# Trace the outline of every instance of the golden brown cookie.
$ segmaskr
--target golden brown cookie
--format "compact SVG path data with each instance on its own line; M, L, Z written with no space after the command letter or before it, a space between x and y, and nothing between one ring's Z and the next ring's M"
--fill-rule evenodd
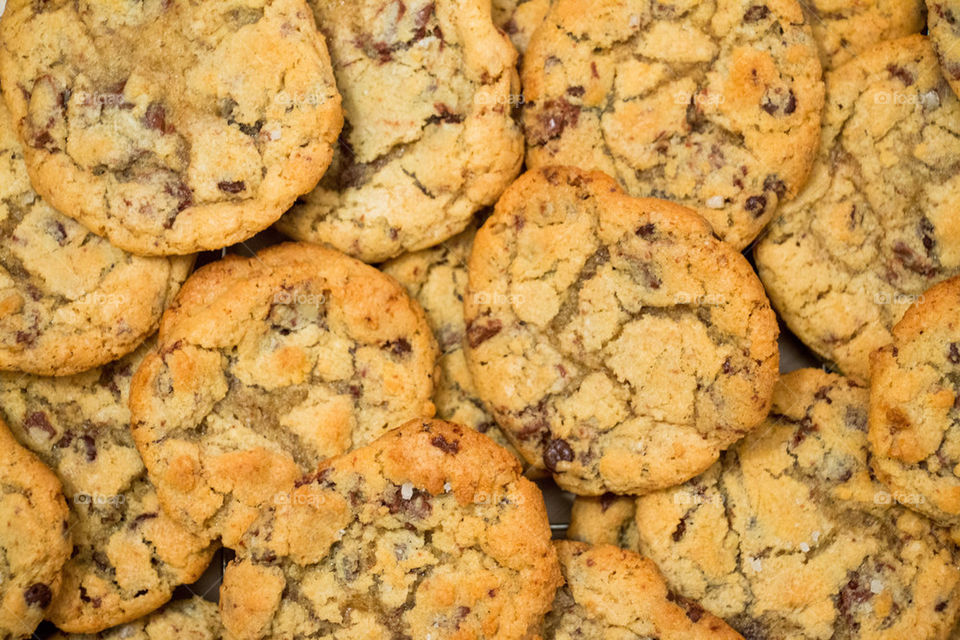
M5 99L16 122L30 176L37 190L52 206L124 250L143 255L187 254L232 245L271 225L303 194L315 187L330 162L343 117L327 50L304 0L228 0L214 3L185 0L147 0L140 2L10 0L0 30L0 67Z
M200 534L222 537L225 545L232 547L256 515L259 505L288 490L297 478L314 469L324 459L369 442L388 430L418 416L432 416L437 347L422 310L391 277L342 254L311 244L281 244L249 258L228 257L194 273L162 321L157 350L145 358L132 383L130 404L134 437L167 513Z
M528 168L564 164L611 174L631 195L672 200L696 210L709 221L717 234L740 250L752 242L784 202L795 196L805 183L816 154L823 103L823 86L817 48L800 6L795 0L720 0L713 2L634 0L556 0L543 25L534 32L522 66Z
M775 316L750 265L733 247L716 239L704 219L685 208L667 201L629 198L607 175L566 168L547 168L526 173L508 190L477 235L469 265L469 285L465 301L466 355L477 392L529 463L551 471L561 487L579 494L640 493L682 482L711 466L721 452L764 419L778 374L777 328Z
M929 34L937 50L940 60L942 71L956 94L960 95L960 3L956 0L927 0L929 20Z
M92 635L82 634L66 634L60 633L52 636L50 640L220 640L222 636L222 629L216 604L197 597L186 600L179 600L171 603L154 613L139 620Z
M476 639L519 640L533 636L562 582L542 497L535 485L521 476L516 459L489 439L466 427L438 421L414 421L353 452L329 460L282 500L266 506L262 516L250 527L224 576L220 605L227 638L238 640L299 637Z

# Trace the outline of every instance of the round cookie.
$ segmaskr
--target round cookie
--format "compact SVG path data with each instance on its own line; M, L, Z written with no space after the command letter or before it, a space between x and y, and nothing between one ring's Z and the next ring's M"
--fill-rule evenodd
M4 422L0 419L0 481L4 489L0 497L0 638L7 640L33 637L33 632L43 619L48 608L61 587L61 568L70 556L71 536L68 519L69 515L60 484L55 475L32 454L17 443Z
M562 583L542 496L534 484L522 477L516 459L489 439L468 428L443 422L417 420L389 433L368 446L325 462L316 473L301 480L294 491L265 509L263 515L251 526L224 576L220 605L227 636L240 640L287 637L466 638L509 640L532 637Z
M467 286L467 265L476 229L473 225L467 230L436 247L404 255L382 265L383 272L397 279L405 288L410 296L423 307L432 331L438 341L441 354L439 360L440 371L433 398L438 419L468 426L486 435L522 459L477 395L463 350L463 342L466 330L463 312L463 302Z
M960 3L956 0L926 0L928 11L928 27L930 36L933 41L939 56L942 71L956 94L960 96Z
M552 472L560 487L578 494L639 493L680 483L709 467L722 451L765 418L778 372L777 323L760 283L743 256L713 236L704 220L688 209L665 201L630 198L607 175L568 168L548 168L524 174L501 198L494 213L477 234L469 265L469 285L465 302L466 356L478 393L528 462Z
M751 243L782 204L803 188L816 153L823 102L823 86L817 49L799 4L794 0L720 0L712 2L629 0L557 0L544 23L533 35L522 66L528 168L561 164L602 171L614 177L631 195L672 200L696 210L710 222L715 232L739 250Z
M947 638L958 616L960 577L958 552L947 531L893 502L889 491L871 477L868 460L867 421L868 391L848 379L808 368L784 376L778 385L770 418L720 459L710 470L684 485L637 498L638 551L656 562L672 588L722 618L748 638L789 638L799 640L829 640L839 638L891 640L913 637L935 640Z
M678 596L669 590L661 574L652 561L635 553L609 545L593 546L577 542L562 541L555 544L565 584L558 590L553 607L546 619L542 633L543 640L604 639L608 638L673 640L744 639L723 621L707 612L696 602Z
M315 469L322 460L367 443L388 430L418 416L432 417L437 348L423 313L394 279L345 255L315 245L287 244L271 247L248 259L231 256L198 270L186 283L162 321L157 351L146 358L133 380L130 402L134 437L167 513L195 531L220 538L232 549L263 503L290 489L297 478Z
M507 33L515 47L521 55L526 51L534 31L542 24L552 5L552 0L492 0L492 14L493 20L497 27Z
M960 275L934 286L910 309L893 329L893 343L873 354L870 396L869 433L873 468L879 480L889 486L894 497L908 507L923 513L943 526L960 526Z
M808 16L808 20L820 50L823 69L829 70L840 66L880 42L919 33L923 30L925 23L923 0L821 0L804 0L801 4Z
M187 275L193 261L189 258L141 258L117 249L76 222L55 211L35 193L28 177L22 148L14 133L13 121L6 107L0 102L0 370L17 370L39 375L67 375L99 366L131 352L156 329L161 313Z
M143 255L185 254L232 245L271 225L302 194L314 188L330 162L342 121L340 102L326 48L304 0L230 0L218 3L165 0L119 3L101 0L87 2L11 0L0 28L0 70L6 99L23 141L27 167L36 189L52 206L124 250Z
M770 298L792 331L809 347L851 377L863 381L869 378L869 354L891 341L890 330L914 300L932 285L960 271L960 102L942 79L932 45L920 35L883 43L827 75L827 105L821 150L810 181L799 198L784 207L755 249L756 264Z
M46 617L66 632L91 633L133 620L154 611L170 599L176 586L196 581L208 565L216 548L208 539L191 534L164 513L129 432L130 416L127 406L131 377L151 346L146 345L120 361L75 376L52 378L0 374L0 407L17 439L45 462L59 477L69 501L73 549L63 571L63 584Z
M523 136L511 113L520 100L515 51L491 21L489 0L358 0L346 11L341 0L310 0L319 26L327 37L338 85L343 95L346 122L332 167L315 191L304 197L278 224L279 229L297 239L327 244L371 264L434 245L462 231L479 208L492 204L519 171L523 160Z
M222 636L222 629L216 604L197 597L172 602L156 612L139 620L92 635L59 633L52 636L50 640L220 640Z

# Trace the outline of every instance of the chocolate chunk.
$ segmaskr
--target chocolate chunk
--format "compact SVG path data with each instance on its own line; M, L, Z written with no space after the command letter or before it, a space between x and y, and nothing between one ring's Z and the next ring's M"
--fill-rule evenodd
M580 107L570 103L564 97L546 101L537 119L538 125L531 133L531 144L536 145L542 145L549 141L560 137L567 127L574 127L579 123Z
M854 572L848 572L848 583L842 588L836 599L836 604L838 609L848 623L852 623L854 617L852 611L859 605L868 602L874 595L870 589L869 580L864 580L861 582L860 576Z
M575 97L581 97L585 94L585 90L583 86L576 85L578 86L571 86L566 90L566 94Z
M404 357L408 355L412 352L412 347L408 340L404 338L398 338L400 339L385 342L381 347L383 349L388 351L396 357Z
M671 535L672 540L675 542L679 542L684 536L686 531L687 525L687 520L690 514L685 514L680 520L677 525L675 529Z
M36 583L28 587L24 592L24 598L27 605L33 607L38 607L42 609L47 608L52 600L52 592L48 585L41 583Z
M784 108L784 112L789 115L795 113L797 105L797 100L795 94L792 89L789 92L787 102Z
M23 345L32 346L35 342L38 335L35 331L17 331L16 336L16 342Z
M935 235L935 228L932 222L928 218L923 217L918 224L918 229L922 243L929 257L936 244Z
M24 425L27 430L34 429L38 429L46 433L51 438L56 435L56 431L50 422L46 413L40 411L36 411L29 414L24 421Z
M147 128L167 133L166 116L166 111L163 105L155 102L149 104L146 110L143 120L144 124Z
M670 602L674 602L684 609L686 615L692 622L697 623L704 615L705 611L697 602L679 595L671 591L668 591L667 598Z
M756 217L760 217L765 211L767 204L767 200L765 196L761 195L752 196L747 199L745 205L745 209Z
M763 187L765 191L772 191L777 194L778 199L782 199L786 193L787 189L785 183L775 174L770 174L765 178Z
M403 489L400 487L395 487L391 494L388 490L388 495L384 500L384 504L388 509L391 514L395 515L399 513L413 519L422 519L428 517L432 512L431 495L424 491L414 488L409 499L403 499Z
M246 135L252 137L256 137L260 132L265 123L262 119L257 121L251 125L240 122L236 122L236 124L241 131Z
M47 227L48 232L55 240L60 247L65 246L67 239L67 234L64 226L60 220L51 220Z
M744 21L748 23L758 22L759 21L765 19L769 16L770 12L769 8L765 5L753 5L744 13Z
M924 261L921 256L911 249L908 245L901 241L897 241L893 246L893 253L907 269L925 277L931 277L936 274L936 269L931 265Z
M600 498L600 503L602 512L606 512L612 505L616 500L618 496L616 494L609 492L605 492Z
M453 124L462 122L464 120L464 116L457 113L450 109L450 107L443 103L435 103L434 108L438 115L431 117L429 121L451 123Z
M635 234L643 238L648 239L655 233L656 229L656 225L653 223L647 223L637 228Z
M798 425L791 440L791 448L795 448L805 441L808 436L818 431L818 426L814 424L809 416L805 416L798 424Z
M900 80L904 85L908 87L913 85L915 81L914 75L906 69L898 65L891 64L887 66L887 70L890 75Z
M177 203L176 208L176 214L181 212L193 204L193 193L189 186L184 181L180 181L167 184L164 189L165 193L173 197ZM169 229L173 226L176 216L173 216L166 221L165 228Z
M447 441L442 435L438 435L431 439L431 444L448 454L455 455L459 452L459 441Z
M498 319L479 319L471 321L467 328L467 337L468 343L471 348L476 348L491 338L497 335L502 329L502 322Z
M556 467L559 462L564 461L569 462L574 460L574 455L573 451L567 442L562 439L554 439L546 446L543 456L544 463L547 469L552 472L556 472Z
M97 457L97 450L95 441L93 437L89 435L80 436L86 450L86 460L89 462L94 462Z
M955 343L950 343L947 358L950 363L955 364L960 364L960 343L954 342Z
M223 181L218 183L218 188L225 193L232 194L236 194L245 190L246 186L244 181L240 180L241 181Z

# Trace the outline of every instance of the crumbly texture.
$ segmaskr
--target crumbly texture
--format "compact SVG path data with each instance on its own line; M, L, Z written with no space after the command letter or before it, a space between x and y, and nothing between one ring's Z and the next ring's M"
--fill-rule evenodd
M61 568L70 556L71 540L67 509L60 483L52 472L30 452L18 444L5 424L0 420L0 543L0 640L12 640L31 637L61 586Z
M437 348L423 312L394 279L343 254L314 245L286 244L272 247L251 258L228 257L194 273L162 321L157 351L148 356L134 378L130 401L134 437L166 511L177 520L206 535L219 536L232 549L263 503L290 489L297 478L315 469L322 460L371 441L386 431L416 417L434 415L432 398L436 369Z
M466 327L463 311L463 302L467 286L467 264L477 227L471 226L468 230L436 247L404 255L383 265L382 270L399 281L411 297L423 307L432 330L438 342L441 353L439 360L440 373L433 397L437 418L470 427L486 435L522 459L477 395L463 350Z
M862 381L869 379L869 354L892 341L890 331L912 302L933 284L960 272L960 102L943 80L931 43L920 35L883 43L827 76L827 106L820 154L809 183L799 198L785 206L755 250L757 267L771 300L793 332L809 347L850 376Z
M99 366L131 352L156 329L161 313L187 275L193 260L187 258L140 258L117 249L76 222L58 213L41 199L29 182L22 148L14 133L13 121L6 107L0 102L0 370L17 370L39 375L67 375Z
M279 504L269 505L243 538L236 560L227 567L221 591L221 612L227 639L291 638L393 638L397 640L463 638L506 640L532 638L562 581L542 496L534 484L522 477L515 458L487 438L468 428L443 422L417 420L391 432L370 445L326 462L316 474L307 477Z
M703 475L683 485L637 499L636 523L639 535L639 551L657 563L672 588L724 619L749 640L772 638L798 640L896 640L912 637L934 640L947 638L958 616L960 575L957 549L946 532L923 517L896 504L887 488L872 479L868 462L867 419L868 391L846 378L807 368L784 376L778 386L770 418Z
M330 163L343 117L327 50L304 0L231 0L211 3L182 0L92 0L81 5L69 0L9 0L0 31L0 69L6 101L17 123L29 173L38 192L55 208L125 250L142 255L181 254L223 247L243 240L273 223L300 195L314 188Z
M97 634L56 634L49 640L221 640L222 630L217 605L198 597L189 599L172 602L156 612L137 621L110 629Z
M928 27L930 36L933 41L938 53L942 71L956 94L960 95L960 0L926 0L928 11Z
M478 393L530 464L549 470L562 488L583 495L644 492L682 482L710 467L721 452L765 418L778 372L777 323L758 279L743 256L713 236L704 220L688 209L665 201L630 198L606 175L567 168L548 168L527 173L510 187L476 237L469 265L469 284L465 304L467 359Z
M558 590L552 610L547 616L542 634L544 640L692 640L709 639L744 640L720 619L708 613L696 602L681 597L669 590L662 575L652 561L633 552L608 545L594 546L576 542L562 541L555 545L566 584Z
M880 42L919 33L925 26L924 0L804 0L801 4L807 15L820 51L823 68L829 70L840 66Z
M817 48L799 4L794 0L669 0L558 0L531 41L523 62L524 117L530 169L562 163L611 174L631 195L668 199L691 207L706 218L720 237L741 250L756 237L784 201L795 196L805 183L816 154L824 92Z
M960 276L937 285L922 295L923 299L909 309L902 320L893 329L893 343L872 355L869 432L873 467L877 475L905 505L927 515L942 525L960 527Z
M594 545L613 545L628 549L636 549L638 544L635 516L636 510L635 498L626 496L616 496L611 493L598 497L588 497L578 496L573 502L567 536L568 540L579 541Z
M345 4L343 0L310 0L319 26L328 39L338 85L343 95L346 122L331 169L317 188L280 220L279 229L297 239L329 244L366 262L379 262L406 252L430 247L464 230L476 210L493 203L519 171L523 158L523 136L511 113L521 92L515 67L517 53L491 20L489 0L362 0Z
M63 572L63 587L54 598L46 617L66 632L93 633L146 615L168 601L177 585L193 582L201 576L216 549L208 539L192 535L163 512L130 434L130 415L127 406L131 377L151 345L146 345L120 361L75 376L52 378L0 374L0 406L16 438L44 461L59 476L69 503L73 548Z
M507 33L515 47L522 56L525 52L533 33L543 22L549 11L553 0L492 0L492 12L493 20L497 27Z

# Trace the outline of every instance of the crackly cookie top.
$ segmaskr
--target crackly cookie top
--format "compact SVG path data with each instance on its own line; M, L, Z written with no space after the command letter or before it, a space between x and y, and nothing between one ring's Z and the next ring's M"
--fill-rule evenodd
M820 50L823 69L828 70L838 67L880 42L919 33L925 26L923 0L804 0L801 4L805 12Z
M372 444L323 463L318 472L299 481L297 488L277 503L269 505L245 535L236 559L227 567L221 591L221 609L224 625L231 637L249 639L298 636L304 638L352 637L431 638L521 639L531 637L562 582L542 497L535 485L521 476L519 465L510 454L473 430L449 423L417 420L386 434Z
M942 71L956 94L960 95L960 1L954 0L927 0L929 33L938 53Z
M7 101L23 141L28 171L38 191L50 204L119 247L142 255L181 254L231 245L272 224L301 195L314 187L327 168L341 123L340 101L326 48L304 0L229 0L225 2L195 2L191 0L51 1L10 0L0 31L0 72Z
M18 370L40 375L67 375L101 365L133 351L155 329L164 308L188 274L190 258L141 258L117 249L76 222L58 213L41 199L29 182L22 148L15 135L12 119L6 107L0 102L0 370Z
M561 541L555 544L565 583L558 591L552 609L545 621L542 634L544 640L659 640L744 639L724 622L706 611L696 602L681 597L669 590L662 575L652 561L633 552L608 545L592 546L580 542Z
M441 351L439 360L440 372L433 398L437 418L470 427L488 436L520 457L477 394L463 351L463 343L466 333L463 311L463 302L467 286L467 264L477 227L471 226L466 231L435 247L404 255L383 265L383 271L397 279L423 308Z
M542 24L552 5L552 0L492 0L492 14L494 23L508 35L515 47L521 55L526 51L534 31Z
M558 0L531 40L523 66L528 167L566 164L610 174L632 195L668 199L689 206L705 217L719 236L741 250L756 237L785 200L795 196L806 181L817 147L824 92L817 49L799 4L793 0L669 0Z
M905 505L927 515L943 525L960 526L960 275L929 289L893 329L893 343L873 354L870 396L870 440L873 456L872 462L880 480L887 484Z
M73 376L53 378L0 374L0 407L17 439L40 457L59 477L69 501L73 551L63 571L63 586L46 616L65 631L94 632L144 616L169 600L177 585L194 582L205 571L215 549L208 539L192 535L163 512L130 434L130 415L127 406L131 377L151 345L146 345L122 360Z
M748 262L728 244L715 239L705 221L687 208L666 201L629 198L608 176L566 168L549 168L526 173L507 191L476 237L469 265L469 286L465 301L466 355L478 393L529 463L551 471L561 487L579 494L636 493L680 483L709 467L722 450L743 436L765 417L778 369L776 319Z
M61 586L61 568L70 556L71 533L68 521L68 511L60 483L52 472L28 450L18 444L5 423L0 419L0 552L0 638L7 640L29 638L40 623Z
M279 228L297 239L325 243L367 262L379 262L408 251L431 247L463 230L480 207L492 204L519 171L523 156L522 135L511 114L520 96L516 67L516 53L491 20L489 3L481 0L364 0L346 4L341 0L310 0L318 25L327 37L338 85L342 95L346 122L331 169L318 187L280 221Z
M672 588L728 622L748 639L787 638L798 640L828 640L840 638L900 639L909 637L945 639L956 620L960 603L960 573L956 548L946 532L923 517L895 504L888 489L872 478L868 462L867 429L868 391L846 378L807 368L784 376L778 385L770 418L705 473L684 485L638 498L636 517L640 552L657 563Z
M231 548L257 513L258 505L289 489L300 475L313 470L322 460L371 441L387 430L418 416L431 417L437 348L423 313L394 279L345 255L315 245L287 244L269 248L249 259L230 257L201 269L190 278L162 322L157 351L147 357L135 377L131 394L134 436L165 508L172 516L196 530L220 537Z
M220 640L222 636L222 629L216 604L197 597L172 602L161 609L141 619L95 634L69 634L59 633L52 636L52 640Z
M960 102L943 80L931 44L921 35L884 43L827 75L827 105L821 150L809 184L798 198L786 206L756 248L756 263L770 298L792 330L804 343L850 376L864 381L869 378L869 353L891 341L890 330L913 301L934 283L960 272Z

